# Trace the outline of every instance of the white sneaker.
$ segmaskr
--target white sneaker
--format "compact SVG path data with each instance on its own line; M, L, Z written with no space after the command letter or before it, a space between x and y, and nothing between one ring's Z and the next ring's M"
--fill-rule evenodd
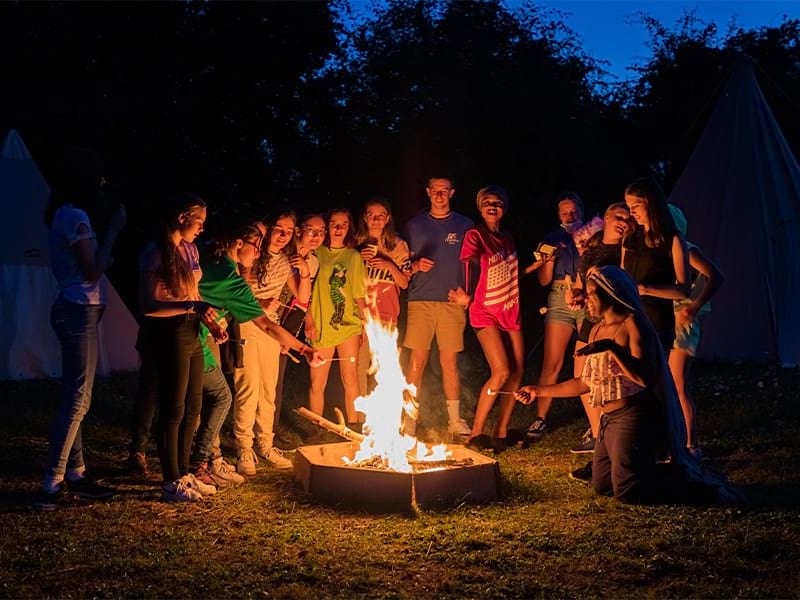
M206 496L210 496L216 494L217 490L216 486L205 483L199 479L193 474L189 473L182 478L188 480L193 488L200 492L201 495Z
M245 482L245 478L237 473L235 469L225 461L223 457L219 457L209 462L208 473L219 486L234 485L238 485Z
M239 474L247 476L256 476L256 464L258 463L258 459L253 449L251 448L246 448L239 451L236 470Z
M199 502L203 501L203 497L199 490L195 489L191 483L184 478L171 482L162 483L161 488L162 492L161 497L162 501L171 502Z
M284 470L293 469L293 462L286 458L282 450L273 447L265 455L265 461L274 468Z
M449 433L455 436L471 436L471 428L467 422L462 418L456 420L449 423L448 428Z

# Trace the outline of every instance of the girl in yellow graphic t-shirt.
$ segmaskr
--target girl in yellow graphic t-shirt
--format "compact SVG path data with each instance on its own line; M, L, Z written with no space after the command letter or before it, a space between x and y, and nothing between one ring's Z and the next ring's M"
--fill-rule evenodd
M364 418L355 409L354 402L359 393L356 362L362 334L362 317L366 316L367 308L365 302L365 269L360 254L351 247L352 218L348 210L336 208L328 213L326 226L327 230L325 242L316 252L319 263L318 275L312 294L310 309L306 317L305 331L308 338L327 360L322 366L310 371L309 406L313 412L322 415L324 410L325 393L330 367L330 359L336 354L342 359L339 364L340 372L345 394L345 407L347 422L356 425Z

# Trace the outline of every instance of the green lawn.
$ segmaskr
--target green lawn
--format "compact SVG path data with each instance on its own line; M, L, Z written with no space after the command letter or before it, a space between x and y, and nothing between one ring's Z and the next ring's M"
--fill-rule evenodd
M499 456L503 487L503 497L490 505L459 504L444 511L418 511L412 514L370 514L317 504L296 486L291 475L260 468L258 476L239 489L227 490L201 505L177 506L158 502L158 476L149 481L131 480L123 470L135 376L121 375L99 381L84 433L89 463L97 474L121 490L113 502L81 506L46 514L34 512L29 505L40 478L57 386L51 381L0 383L0 595L11 598L68 597L368 597L438 598L443 597L800 597L800 459L800 406L797 392L800 373L750 365L698 365L694 386L700 410L701 441L709 464L728 473L751 500L743 507L635 507L595 497L589 488L566 477L566 473L585 461L567 452L585 427L577 401L563 400L553 405L551 434L534 447L509 451ZM465 414L485 372L480 357L467 355L463 359ZM287 404L296 403L306 386L302 377L291 377ZM532 418L532 409L520 407L514 421L523 426ZM444 418L442 407L422 413L432 425ZM305 430L305 423L288 422L297 435ZM442 403L431 385L432 407Z

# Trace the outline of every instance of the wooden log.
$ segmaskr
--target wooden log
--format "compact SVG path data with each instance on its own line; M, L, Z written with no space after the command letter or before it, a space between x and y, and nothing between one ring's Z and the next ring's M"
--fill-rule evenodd
M335 423L315 413L304 407L294 409L297 414L320 427L338 435L348 440L361 443L365 436L348 428L345 422L344 417L338 408L335 409L339 423Z

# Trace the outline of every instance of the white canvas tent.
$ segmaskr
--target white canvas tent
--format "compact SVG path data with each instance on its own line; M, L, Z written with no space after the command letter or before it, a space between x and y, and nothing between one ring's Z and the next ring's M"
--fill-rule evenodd
M719 265L725 276L725 283L712 302L712 312L704 321L699 356L710 359L767 361L789 366L800 364L800 169L760 89L750 62L743 60L735 66L699 141L668 200L683 209L688 221L688 239L699 246Z
M18 133L12 130L6 138L0 157L0 214L4 215L5 231L0 238L0 379L20 379L61 376L61 354L60 345L50 325L50 309L58 293L57 285L49 264L47 230L42 219L49 199L50 189ZM107 374L113 370L132 370L138 368L138 356L134 347L138 325L107 278L103 277L108 303L99 331L100 343L98 374Z

